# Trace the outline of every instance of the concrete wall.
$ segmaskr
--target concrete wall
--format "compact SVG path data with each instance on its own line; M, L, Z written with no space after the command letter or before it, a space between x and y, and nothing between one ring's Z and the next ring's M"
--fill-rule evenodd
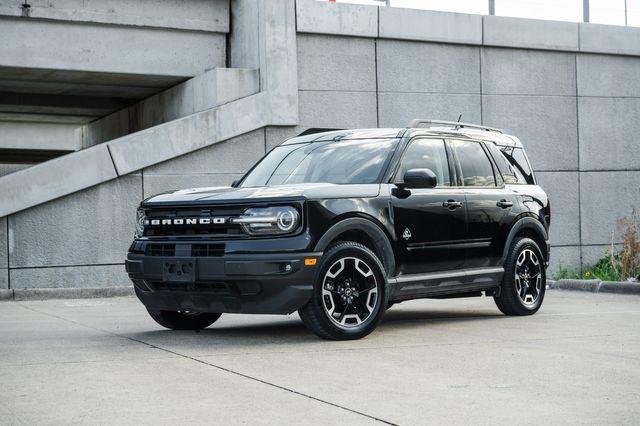
M618 219L640 206L640 150L636 135L640 129L640 31L636 29L587 24L580 24L351 5L347 6L302 0L297 2L300 115L299 126L294 129L271 129L267 131L268 146L273 146L283 137L310 127L382 127L405 126L414 117L455 120L461 113L464 120L498 127L522 138L540 183L551 196L553 207L552 241L553 253L550 271L555 272L560 264L579 269L582 264L592 263L604 254ZM613 240L620 241L619 231Z
M162 191L187 187L229 185L265 153L264 130L258 130L145 169L141 172L128 175L9 216L0 220L0 288L7 288L10 279L11 288L61 287L93 287L130 285L124 269L124 256L132 239L135 226L133 213L143 198Z
M637 30L619 28L337 4L300 0L296 1L297 34L292 37L277 26L235 30L230 39L231 66L260 68L260 93L225 106L220 112L203 112L151 128L109 144L111 154L104 143L72 155L86 163L86 181L68 180L64 173L68 159L53 160L45 169L58 174L60 184L37 181L67 195L0 219L0 287L87 287L128 284L122 261L133 232L134 207L143 197L172 188L230 184L273 146L309 127L361 127L404 126L414 117L456 119L461 112L463 119L503 128L523 139L540 182L553 198L552 272L560 265L576 267L596 260L606 248L616 220L639 204L640 152L635 142L640 116L640 61ZM291 24L293 17L283 15L278 7L293 7L293 0L260 2L260 14L248 2L231 8L243 25L259 20L265 11ZM92 167L104 159L111 158L106 169ZM270 47L265 47L264 34L270 34ZM600 36L608 40L608 46L598 42Z

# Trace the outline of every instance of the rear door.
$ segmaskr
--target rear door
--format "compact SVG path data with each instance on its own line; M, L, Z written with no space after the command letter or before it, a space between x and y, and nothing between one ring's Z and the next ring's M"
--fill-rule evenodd
M465 249L460 245L466 237L466 219L463 188L452 188L452 170L449 163L450 154L443 139L415 138L409 142L402 156L393 183L403 182L404 173L408 170L418 168L429 168L436 174L438 181L436 188L411 189L401 193L392 190L391 204L397 247L400 259L400 273L405 274L416 274L429 272L455 270L463 266L465 258Z
M471 140L458 140L452 139L449 143L455 156L458 179L458 185L464 188L467 211L467 232L465 268L493 267L500 266L503 252L504 241L510 225L517 209L517 199L516 194L505 186L503 179L491 158L484 143Z

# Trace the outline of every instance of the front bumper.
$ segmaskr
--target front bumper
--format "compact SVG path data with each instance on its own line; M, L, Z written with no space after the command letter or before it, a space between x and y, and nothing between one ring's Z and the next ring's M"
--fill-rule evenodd
M311 299L316 269L322 253L227 254L215 257L202 257L148 256L142 253L129 252L125 264L127 273L134 283L136 295L149 310L156 311L162 310L225 313L290 314L306 304ZM317 258L316 265L304 265L307 258ZM186 267L185 274L179 276L174 272Z

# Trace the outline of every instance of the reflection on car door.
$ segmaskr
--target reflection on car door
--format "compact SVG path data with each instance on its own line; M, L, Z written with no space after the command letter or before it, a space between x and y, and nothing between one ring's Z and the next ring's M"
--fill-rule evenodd
M396 192L391 197L392 211L400 261L400 274L411 274L454 270L462 267L465 259L465 249L459 244L464 242L466 235L466 218L463 188L452 188L451 171L448 152L443 139L416 138L410 141L403 155L393 183L402 182L405 171L416 168L427 168L432 170L439 180L436 188L420 189L412 189L403 194Z
M512 219L513 207L518 200L512 190L506 189L501 175L486 152L486 148L481 142L468 140L449 140L456 157L459 177L459 184L464 187L467 210L467 235L465 268L491 267L500 265L504 240Z

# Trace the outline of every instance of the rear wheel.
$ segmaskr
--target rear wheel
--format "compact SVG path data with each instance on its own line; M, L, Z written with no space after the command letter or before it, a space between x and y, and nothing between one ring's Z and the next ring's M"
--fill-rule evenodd
M148 311L151 317L160 325L166 328L174 330L198 330L206 328L215 322L221 315L220 313L200 313L185 311Z
M308 328L322 338L337 340L346 340L362 338L372 332L381 320L387 305L387 298L384 269L380 261L373 252L363 245L353 242L340 242L328 249L322 259L315 284L313 298L299 312L301 319Z
M527 238L518 238L513 243L505 263L505 272L499 295L493 297L500 311L507 315L531 315L538 311L544 299L546 284L546 275L542 252L534 240Z

